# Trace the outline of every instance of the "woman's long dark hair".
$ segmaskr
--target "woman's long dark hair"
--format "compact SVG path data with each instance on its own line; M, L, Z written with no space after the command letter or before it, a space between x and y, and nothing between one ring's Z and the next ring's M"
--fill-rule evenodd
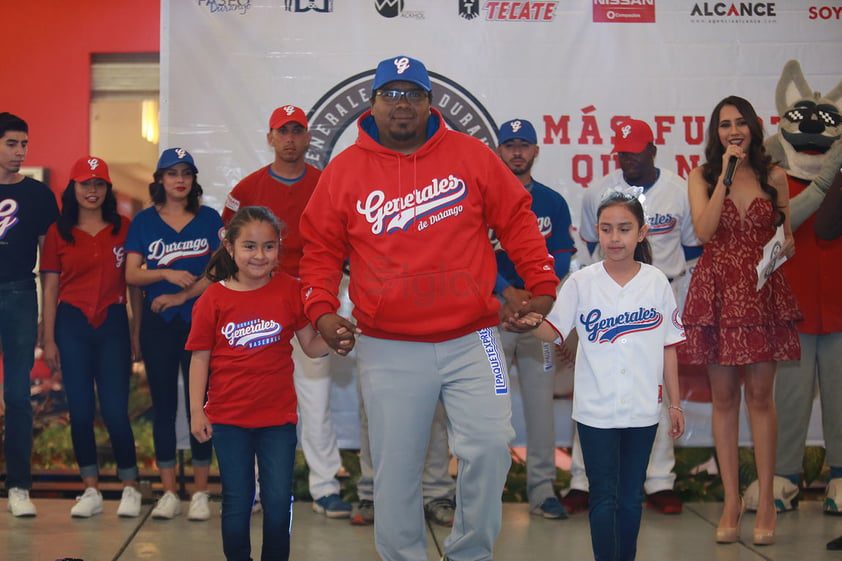
M735 107L745 120L750 132L751 137L746 160L753 170L763 191L769 195L777 217L776 226L784 222L785 216L778 205L778 192L769 182L769 173L773 166L772 158L766 153L763 142L765 136L762 123L754 108L746 99L733 95L725 98L718 103L712 113L708 124L707 139L705 150L706 163L702 167L702 175L708 186L708 196L712 194L722 170L722 159L725 149L719 138L720 113L722 108L729 105Z
M76 182L71 180L64 191L61 198L62 208L60 215L56 223L58 231L62 238L67 241L73 243L74 239L72 232L72 228L78 224L79 216L79 206L76 196L75 186ZM118 234L122 224L121 217L117 211L117 201L113 191L112 184L106 182L107 187L105 197L101 209L103 220L112 225L112 235Z
M266 207L258 206L247 206L239 209L232 218L225 230L223 241L233 246L240 234L244 226L252 222L266 222L276 231L279 240L281 236L282 225L275 215ZM238 268L233 258L223 243L212 255L207 265L205 274L207 278L214 282L235 278L238 272Z
M149 184L149 192L152 202L157 205L165 203L166 199L166 192L162 182L162 177L167 168L153 172L153 182ZM203 193L203 189L198 182L198 174L194 173L192 186L187 198L186 210L193 214L197 214L200 207L200 199Z
M638 198L633 195L617 191L609 194L600 204L597 211L597 223L603 210L608 207L621 205L626 207L634 216L638 224L638 228L642 228L647 224L643 208ZM643 240L637 243L634 253L634 259L636 261L652 265L652 253L651 246L647 238L644 236Z

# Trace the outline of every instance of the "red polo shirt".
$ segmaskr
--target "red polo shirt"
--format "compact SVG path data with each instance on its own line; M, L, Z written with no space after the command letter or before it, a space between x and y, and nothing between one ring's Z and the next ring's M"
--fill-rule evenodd
M40 263L40 272L60 274L58 300L80 309L93 327L99 327L105 321L108 307L116 303L124 304L126 300L125 259L124 245L129 226L129 220L121 216L121 227L116 235L112 234L113 226L109 225L93 236L77 228L72 229L74 241L70 243L61 237L55 223L47 231Z

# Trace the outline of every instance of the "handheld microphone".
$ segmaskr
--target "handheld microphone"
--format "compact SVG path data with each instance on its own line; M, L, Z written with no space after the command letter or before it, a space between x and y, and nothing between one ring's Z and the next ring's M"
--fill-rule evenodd
M732 155L729 159L725 172L723 179L723 183L726 187L730 187L732 183L733 176L738 162L738 157Z

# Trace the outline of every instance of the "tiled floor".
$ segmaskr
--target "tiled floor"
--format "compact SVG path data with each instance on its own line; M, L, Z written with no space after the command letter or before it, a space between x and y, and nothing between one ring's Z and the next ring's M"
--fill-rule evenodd
M58 499L36 499L38 518L16 519L0 511L0 558L4 561L51 561L68 557L86 561L223 560L219 524L219 503L212 503L213 518L208 522L190 522L183 516L170 521L157 521L147 517L152 505L144 505L141 518L120 520L116 516L117 501L106 501L104 514L87 520L71 519L69 513L73 501ZM778 544L767 547L754 547L750 542L753 517L748 515L744 518L743 537L749 542L717 546L712 539L721 504L713 503L686 504L684 513L677 516L663 516L645 508L639 543L638 559L648 561L813 561L842 560L842 552L825 550L826 541L842 534L842 518L823 515L820 502L802 502L798 511L781 515L778 520ZM495 559L517 561L572 560L579 561L592 559L586 514L578 514L565 521L551 521L529 515L526 504L505 504L503 528L495 550ZM350 526L347 520L329 520L312 512L310 503L297 503L295 507L291 559L299 561L376 561L372 527ZM428 559L436 561L440 558L439 546L449 532L446 528L434 527L428 533ZM252 533L253 557L259 560L260 514L253 518Z

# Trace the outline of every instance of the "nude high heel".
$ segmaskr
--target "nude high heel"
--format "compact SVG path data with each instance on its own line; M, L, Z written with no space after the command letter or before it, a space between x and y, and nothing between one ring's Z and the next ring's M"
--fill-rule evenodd
M738 517L737 522L735 527L716 527L716 542L724 544L731 543L736 543L739 539L741 518L746 508L745 502L741 496L740 499L740 511Z
M776 531L775 529L768 530L755 528L753 531L753 544L762 546L763 545L771 545L775 543L776 539L775 535Z
M763 545L771 545L775 543L776 537L776 529L764 529L755 527L753 530L753 544L762 546Z

